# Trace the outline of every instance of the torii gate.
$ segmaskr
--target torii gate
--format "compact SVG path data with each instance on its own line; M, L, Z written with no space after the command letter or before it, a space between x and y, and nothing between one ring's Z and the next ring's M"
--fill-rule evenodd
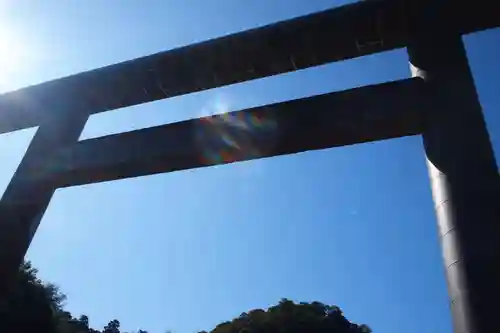
M54 192L57 188L213 165L413 135L422 135L428 163L447 278L455 331L459 333L500 333L498 314L500 298L500 185L496 164L464 48L461 35L500 26L500 14L495 0L458 1L446 0L373 0L348 5L152 55L29 87L0 96L0 134L34 126L39 127L21 163L0 202L0 294L2 298L25 253ZM347 59L407 46L413 78L278 103L230 113L80 141L79 137L89 116L97 113ZM193 130L210 131L215 128L236 133L244 129L233 128L225 117L247 117L258 120L273 119L275 126L245 134L259 150L250 152L216 138L209 142L193 136ZM224 153L225 159L218 161L202 158L208 146Z

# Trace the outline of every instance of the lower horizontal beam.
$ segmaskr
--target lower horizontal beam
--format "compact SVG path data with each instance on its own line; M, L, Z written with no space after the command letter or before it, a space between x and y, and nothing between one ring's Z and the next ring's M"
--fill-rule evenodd
M346 145L418 134L422 131L421 111L425 108L421 80L417 78L358 88L269 105L220 115L197 119L82 141L72 146L57 151L40 163L38 176L51 183L56 182L59 187L92 183L241 161Z

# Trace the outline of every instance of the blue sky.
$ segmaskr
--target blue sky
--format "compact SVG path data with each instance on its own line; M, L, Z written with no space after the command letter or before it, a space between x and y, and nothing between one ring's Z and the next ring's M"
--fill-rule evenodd
M142 328L154 332L190 333L210 328L247 310L271 306L284 296L300 302L316 300L341 306L348 318L371 326L375 332L451 332L447 295L426 168L419 136L255 161L58 190L47 211L28 254L45 280L57 283L68 296L67 308L76 315L89 314L92 327L101 327L116 317L127 331ZM55 78L343 4L336 0L299 1L281 0L220 0L106 1L90 0L83 2L0 0L0 91L7 91ZM83 134L83 139L268 103L407 77L409 73L404 49L371 56L97 115L90 118ZM491 30L464 38L498 159L500 148L500 121L498 91L500 72L500 30ZM0 191L4 190L35 130L30 129L0 136Z

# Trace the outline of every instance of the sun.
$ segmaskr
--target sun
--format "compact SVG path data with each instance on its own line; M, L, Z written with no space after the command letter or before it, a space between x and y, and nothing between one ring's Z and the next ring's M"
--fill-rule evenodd
M16 86L23 75L20 74L26 74L27 67L31 64L33 55L29 53L29 43L21 38L13 31L11 31L0 24L0 90L2 91L9 90Z
M25 48L22 44L21 40L16 37L14 33L7 31L0 26L0 75L4 75L10 72L14 72L21 66L27 55L25 51Z

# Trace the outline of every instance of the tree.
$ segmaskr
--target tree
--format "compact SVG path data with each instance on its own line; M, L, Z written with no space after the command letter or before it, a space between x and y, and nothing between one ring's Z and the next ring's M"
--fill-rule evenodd
M102 333L89 328L88 317L83 315L77 319L72 316L70 312L64 311L64 303L66 296L62 293L56 285L49 283L43 283L37 276L38 270L28 261L22 264L14 280L7 298L7 307L0 309L0 331L3 333L33 332L42 333Z
M104 333L120 333L120 322L116 319L109 322L108 325L105 326L103 331L101 332Z
M44 333L121 333L119 320L115 319L110 321L101 331L90 328L88 316L82 315L75 317L69 312L64 310L64 304L66 297L55 284L43 283L37 276L38 271L29 262L25 262L20 268L7 299L7 307L0 308L0 332L5 333L31 332ZM266 310L256 309L244 313L230 321L222 322L209 332L203 330L198 333L371 333L370 327L364 325L357 325L347 320L339 307L316 302L309 303L303 302L297 304L287 299L282 299L278 304ZM146 331L140 330L136 333L147 333Z
M0 310L0 330L5 333L24 332L30 332L36 326L38 332L54 332L56 327L53 315L53 311L60 306L64 297L54 285L44 286L37 277L37 270L33 268L30 262L25 262L20 268L13 282L6 301L7 306Z
M282 299L278 305L269 308L268 310L256 309L243 314L229 322L223 322L213 329L210 333L311 333L370 333L371 331L367 325L359 325L349 322L344 316L339 307L335 306L329 306L319 302L305 303L306 302L297 304L290 300L286 299Z
M79 319L78 318L79 322L85 327L88 328L89 326L89 318L85 315L81 315Z

